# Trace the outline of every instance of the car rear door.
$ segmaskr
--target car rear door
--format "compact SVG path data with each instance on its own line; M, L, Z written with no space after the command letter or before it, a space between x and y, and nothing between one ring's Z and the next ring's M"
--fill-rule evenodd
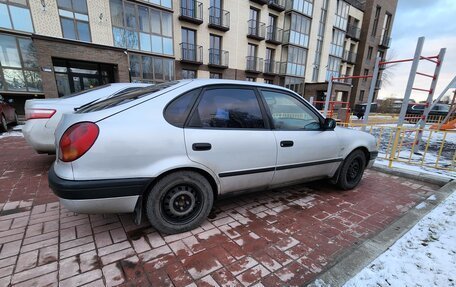
M210 86L203 89L192 112L184 130L187 153L190 159L207 167L220 177L221 193L264 187L270 184L274 173L277 149L275 138L269 127L264 107L260 105L258 93L254 87L238 85L225 85L223 86Z
M273 129L277 144L277 164L275 173L272 184L275 185L306 179L310 179L330 175L335 171L342 160L340 156L341 151L335 131L323 131L321 128L322 117L316 114L319 113L313 109L296 96L288 92L271 89L261 89L260 91L273 123Z

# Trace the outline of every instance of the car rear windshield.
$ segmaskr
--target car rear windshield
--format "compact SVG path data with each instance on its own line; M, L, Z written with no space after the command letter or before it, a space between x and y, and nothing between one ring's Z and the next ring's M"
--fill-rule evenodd
M176 80L172 82L168 82L159 84L125 93L123 93L120 95L100 101L87 106L77 111L77 113L86 113L91 112L98 111L121 105L143 97L157 92L170 87L178 83Z

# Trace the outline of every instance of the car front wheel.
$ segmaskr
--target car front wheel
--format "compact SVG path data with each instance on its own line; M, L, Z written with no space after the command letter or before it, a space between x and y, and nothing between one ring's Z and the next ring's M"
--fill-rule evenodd
M152 226L162 233L171 234L179 233L191 230L199 226L207 217L213 205L214 198L211 186L205 177L196 172L186 171L180 171L168 175L159 180L151 189L146 199L146 214Z
M366 158L364 153L360 150L356 150L350 154L344 161L340 171L339 178L337 184L341 189L346 190L352 189L356 187L359 183L363 175L366 164Z

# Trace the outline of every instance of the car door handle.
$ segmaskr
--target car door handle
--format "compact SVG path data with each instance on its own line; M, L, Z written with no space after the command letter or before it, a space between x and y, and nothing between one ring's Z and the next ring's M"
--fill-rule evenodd
M192 145L192 149L195 151L204 151L211 150L211 146L212 147L210 143L195 143Z
M281 141L280 144L281 147L291 147L295 144L294 143L293 141L286 140L288 141Z

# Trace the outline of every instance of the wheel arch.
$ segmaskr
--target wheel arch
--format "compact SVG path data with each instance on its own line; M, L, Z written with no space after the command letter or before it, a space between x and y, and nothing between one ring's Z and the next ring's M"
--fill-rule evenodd
M366 146L359 146L354 148L344 157L344 158L341 162L334 175L331 179L331 182L334 183L338 181L340 175L340 171L346 159L354 152L358 150L361 150L364 154L366 158L366 166L367 166L370 160L370 153Z

